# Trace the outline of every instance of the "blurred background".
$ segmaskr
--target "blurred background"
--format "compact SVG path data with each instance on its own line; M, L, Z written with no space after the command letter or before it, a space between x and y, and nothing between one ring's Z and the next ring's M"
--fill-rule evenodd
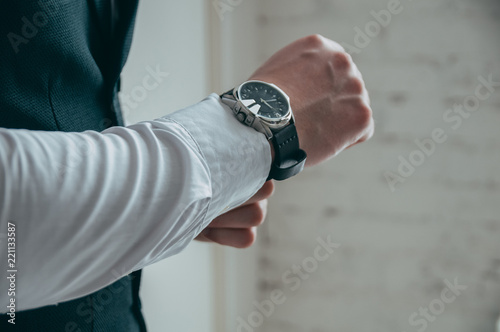
M370 95L377 129L371 141L344 152L335 158L278 185L270 204L266 222L260 229L258 243L248 250L227 249L194 242L185 252L145 269L142 286L143 306L150 331L268 332L387 331L493 332L500 312L500 49L500 0L357 0L208 0L172 1L150 0L141 2L131 54L123 76L122 96L127 123L156 118L199 101L211 92L222 92L242 82L276 50L299 38L316 32L342 44L351 54L363 74ZM150 69L158 67L170 75L146 95L137 93Z

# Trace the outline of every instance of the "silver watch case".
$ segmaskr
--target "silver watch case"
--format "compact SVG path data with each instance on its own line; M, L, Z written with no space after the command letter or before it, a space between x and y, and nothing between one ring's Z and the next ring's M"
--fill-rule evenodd
M256 80L251 80L243 83L233 89L232 93L228 92L221 96L222 102L230 107L238 120L244 124L264 134L269 141L273 136L273 132L286 126L291 123L294 123L294 116L290 104L290 100L287 94L277 86L273 84ZM257 82L271 86L285 96L288 104L288 111L286 115L278 119L267 118L254 113L247 107L243 104L239 98L239 93L242 86L250 82Z

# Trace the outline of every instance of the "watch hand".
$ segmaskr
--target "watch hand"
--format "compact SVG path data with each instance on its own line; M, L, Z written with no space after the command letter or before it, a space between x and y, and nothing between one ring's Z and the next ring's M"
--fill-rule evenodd
M265 104L270 108L274 110L274 111L278 111L273 107L265 100L261 98L261 101Z

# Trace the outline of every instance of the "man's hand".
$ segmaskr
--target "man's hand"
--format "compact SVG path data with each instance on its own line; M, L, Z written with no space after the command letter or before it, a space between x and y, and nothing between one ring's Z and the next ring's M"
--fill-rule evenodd
M251 76L251 80L259 80L275 84L288 94L291 100L291 106L294 113L301 148L305 150L308 156L306 166L311 166L336 155L346 148L366 140L372 136L374 128L372 112L369 106L369 98L360 73L350 56L338 43L318 35L313 35L298 40L282 49L275 54Z
M204 242L213 242L228 246L239 248L246 248L250 246L254 243L256 236L256 228L264 221L267 210L267 200L272 194L274 190L274 185L272 181L267 181L264 185L255 195L242 205L214 219L207 228L203 230L201 234L195 239Z
M338 43L318 35L312 35L296 41L277 52L251 76L250 80L259 80L276 84L289 95L294 114L301 148L308 152L306 166L312 166L338 154L344 149L369 139L373 135L374 125L368 95L361 75L351 58ZM243 205L216 218L196 239L203 241L208 241L240 248L248 247L254 242L256 234L256 226L260 225L265 218L267 199L275 188L269 180L256 195Z

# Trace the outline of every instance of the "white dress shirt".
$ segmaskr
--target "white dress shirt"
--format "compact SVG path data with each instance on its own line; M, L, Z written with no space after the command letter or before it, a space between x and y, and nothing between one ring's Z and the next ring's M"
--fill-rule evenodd
M16 310L24 310L71 300L94 292L130 273L181 251L217 216L247 200L263 185L269 173L271 162L270 148L265 136L238 122L228 107L222 104L217 94L212 94L200 103L153 121L143 122L126 127L112 127L101 133L91 131L72 133L0 129L0 245L2 276L0 283L0 312L6 312L11 297L7 292L10 282L4 277L12 267L7 266L7 246L8 223L15 224L15 296Z

